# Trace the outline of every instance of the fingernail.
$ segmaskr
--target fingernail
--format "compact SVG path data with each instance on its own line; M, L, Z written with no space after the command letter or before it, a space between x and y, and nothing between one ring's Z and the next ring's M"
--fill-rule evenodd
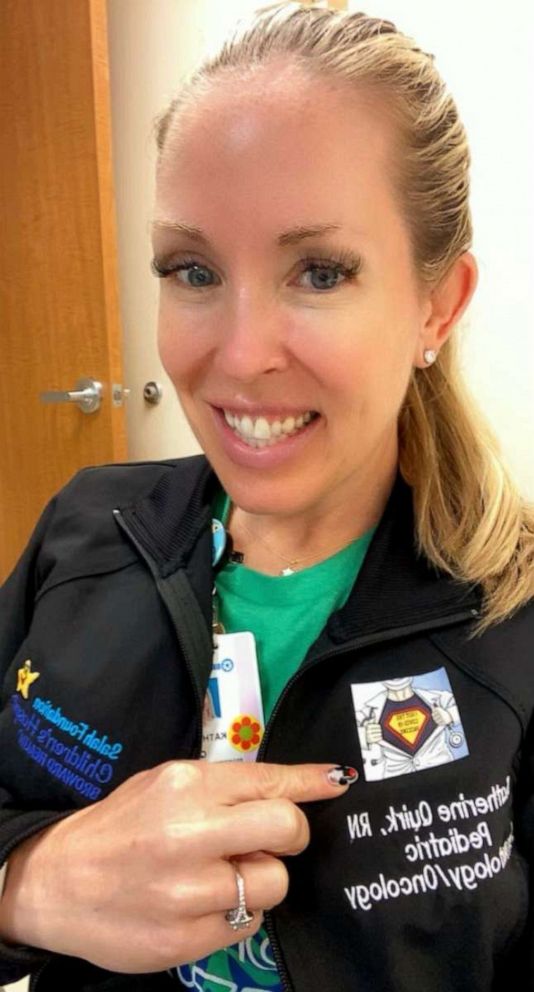
M353 767L346 765L339 765L334 767L327 772L327 777L330 783L334 785L342 785L353 784L358 779L359 775L358 771Z

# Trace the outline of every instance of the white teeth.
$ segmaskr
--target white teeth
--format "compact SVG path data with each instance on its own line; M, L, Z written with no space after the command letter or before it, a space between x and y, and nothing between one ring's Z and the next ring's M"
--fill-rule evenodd
M253 434L254 438L258 439L265 440L269 439L271 435L271 431L268 423L265 418L260 417L255 422Z
M223 410L226 421L239 437L252 447L262 447L274 445L285 436L290 436L308 424L313 419L313 414L310 410L295 417L289 416L282 420L278 419L271 423L263 416L253 418L248 415L242 417L229 411Z

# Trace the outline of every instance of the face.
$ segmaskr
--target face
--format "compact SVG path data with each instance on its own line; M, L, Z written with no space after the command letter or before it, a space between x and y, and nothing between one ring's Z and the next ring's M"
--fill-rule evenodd
M368 98L312 81L296 86L295 70L257 71L245 84L227 78L202 95L168 138L158 169L154 243L155 266L164 274L160 285L159 352L196 437L234 503L250 513L318 514L354 503L373 481L392 477L397 461L397 418L415 362L421 363L425 303L415 278L408 234L392 186L393 133L385 114ZM181 227L203 231L201 239Z

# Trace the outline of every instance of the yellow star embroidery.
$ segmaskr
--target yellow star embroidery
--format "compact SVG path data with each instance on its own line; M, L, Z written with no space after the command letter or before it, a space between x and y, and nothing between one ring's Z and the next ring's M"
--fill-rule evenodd
M28 693L30 685L41 675L37 672L32 672L31 667L31 660L27 659L24 663L24 666L18 670L17 692L20 692L24 699L28 699Z

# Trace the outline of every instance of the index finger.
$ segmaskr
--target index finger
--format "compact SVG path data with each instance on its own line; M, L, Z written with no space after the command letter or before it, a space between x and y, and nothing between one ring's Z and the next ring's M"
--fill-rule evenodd
M287 798L296 803L330 799L343 794L351 784L357 780L358 772L352 766L321 763L297 764L292 765L258 762L223 762L209 765L207 769L207 783L210 795L216 803L223 805L233 805L250 800Z

